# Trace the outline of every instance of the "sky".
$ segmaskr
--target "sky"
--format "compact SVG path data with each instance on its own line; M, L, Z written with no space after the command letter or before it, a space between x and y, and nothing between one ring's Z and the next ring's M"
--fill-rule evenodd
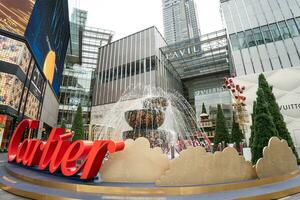
M72 7L75 6L88 11L88 16L87 25L94 27L111 30L115 32L113 40L117 40L118 39L155 25L163 35L162 0L69 0L70 8L70 14L72 11ZM219 5L220 0L194 0L197 6L201 32L203 34L212 32L223 28L220 12Z

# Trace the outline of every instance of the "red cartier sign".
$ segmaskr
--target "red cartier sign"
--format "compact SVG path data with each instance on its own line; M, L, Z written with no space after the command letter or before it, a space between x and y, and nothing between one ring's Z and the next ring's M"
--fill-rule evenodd
M53 128L47 141L44 141L36 139L26 139L21 143L22 137L26 129L37 129L39 125L39 120L33 120L25 119L19 123L13 134L8 147L8 161L11 162L15 161L26 166L37 166L41 170L48 169L52 173L59 171L65 176L72 176L81 172L80 179L84 180L94 178L97 174L102 164L102 162L107 152L111 153L123 150L125 146L124 142L114 142L110 140L98 140L94 141L78 140L74 142L68 141L72 136L72 133L64 134L64 128ZM76 166L77 160L82 160L81 165Z

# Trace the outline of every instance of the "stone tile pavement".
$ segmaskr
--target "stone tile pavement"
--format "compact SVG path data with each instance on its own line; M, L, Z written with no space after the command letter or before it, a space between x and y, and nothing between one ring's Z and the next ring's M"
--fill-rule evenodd
M3 200L1 199L6 200L24 200L26 199L18 196L16 196L0 189L0 199Z

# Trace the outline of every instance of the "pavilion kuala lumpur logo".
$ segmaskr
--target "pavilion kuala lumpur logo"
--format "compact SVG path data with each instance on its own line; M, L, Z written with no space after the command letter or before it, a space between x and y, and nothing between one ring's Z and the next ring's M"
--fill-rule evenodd
M38 166L39 171L48 169L52 174L59 171L65 176L72 176L80 173L80 179L85 180L94 178L98 173L104 158L107 153L112 153L123 150L125 146L124 142L114 142L110 140L102 140L90 141L84 140L70 141L72 134L70 133L64 134L65 128L53 128L47 141L36 139L26 139L21 141L26 130L29 129L31 130L39 128L39 120L32 120L26 119L21 121L15 130L8 147L8 162L15 162L30 167L34 167ZM77 163L80 159L81 163L78 167Z

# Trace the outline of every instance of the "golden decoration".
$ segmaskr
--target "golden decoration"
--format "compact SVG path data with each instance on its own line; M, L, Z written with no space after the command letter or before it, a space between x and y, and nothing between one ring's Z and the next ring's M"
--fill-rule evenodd
M149 142L147 138L140 137L134 141L130 139L125 141L125 148L123 151L112 154L110 159L104 162L102 167L100 171L101 177L105 182L133 182L138 183L151 182L155 182L169 167L169 161L167 157L160 148L156 148L152 149Z
M46 179L38 179L22 174L18 174L14 172L9 168L6 168L7 172L12 176L20 180L33 184L50 188L54 188L62 190L72 191L108 195L138 196L152 196L157 195L161 196L180 195L196 195L208 193L219 192L234 190L250 188L262 186L266 185L285 181L299 175L299 171L280 176L273 177L241 182L211 185L197 186L170 187L132 187L92 185L86 184L76 184L65 182L50 181Z
M276 137L272 137L269 141L268 146L263 148L263 157L259 159L256 165L256 169L258 177L260 178L264 178L282 175L287 174L294 171L298 171L296 158L285 140L280 140L280 139Z
M160 179L156 181L156 185L161 186L185 186L190 185L211 184L222 183L255 179L256 175L255 171L250 162L245 160L244 156L239 156L237 151L234 148L230 147L225 148L222 152L217 152L213 154L207 153L203 147L192 147L185 150L181 153L180 157L171 162L170 168Z

